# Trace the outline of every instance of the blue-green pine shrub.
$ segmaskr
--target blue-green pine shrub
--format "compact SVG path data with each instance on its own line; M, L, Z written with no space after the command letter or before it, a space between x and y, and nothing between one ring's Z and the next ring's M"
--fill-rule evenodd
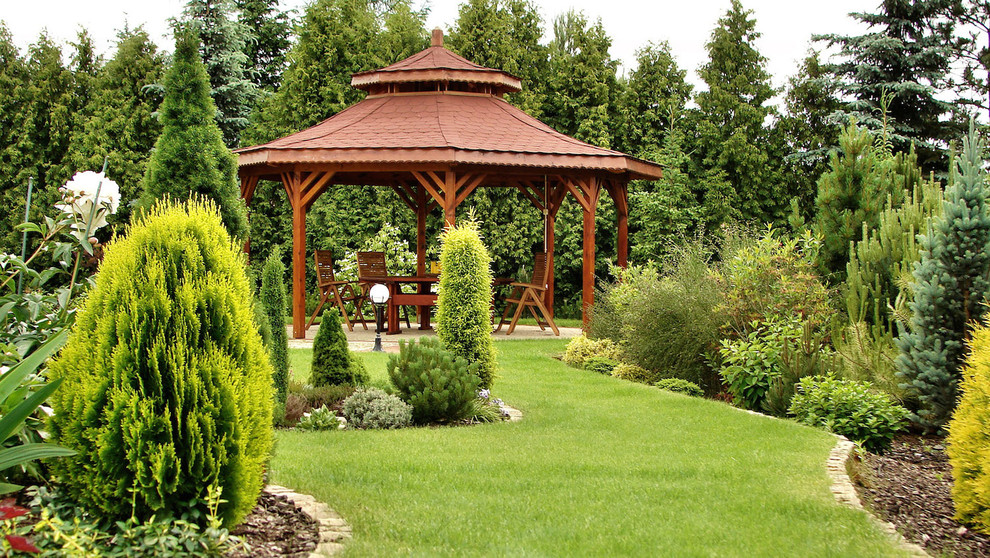
M465 359L455 356L444 348L438 339L423 337L418 342L406 343L401 339L399 354L390 356L387 366L388 374L400 398L411 405L413 423L420 424L457 421L471 416L481 381L477 371L481 363L468 364Z
M797 383L797 391L792 400L789 411L801 423L822 428L830 432L841 435L861 444L869 451L880 451L889 446L894 436L906 427L909 411L897 404L886 394L873 390L869 384L827 376L805 377Z
M184 204L162 203L130 225L126 235L109 244L95 286L83 304L66 346L50 367L51 376L64 382L51 400L55 413L51 421L51 436L60 444L77 451L79 455L52 463L52 469L73 499L108 518L182 516L191 504L204 508L211 487L222 489L223 500L217 512L227 527L238 523L254 505L263 485L263 470L272 446L272 369L253 320L252 292L242 251L222 226L214 203L193 201Z
M896 361L898 376L905 381L904 387L918 396L920 407L913 419L927 430L941 430L957 406L960 371L965 359L965 341L973 326L984 314L990 287L990 210L987 203L988 186L984 169L984 146L972 122L958 164L954 164L943 204L943 213L934 220L927 234L921 237L921 258L914 270L912 316L906 331L902 331L896 340L900 353Z

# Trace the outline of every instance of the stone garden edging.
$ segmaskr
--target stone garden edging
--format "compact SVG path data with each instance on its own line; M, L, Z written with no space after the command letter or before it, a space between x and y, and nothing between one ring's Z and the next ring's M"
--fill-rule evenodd
M834 497L839 503L864 512L873 521L878 525L880 529L890 536L900 548L912 555L921 558L930 556L922 547L905 539L896 529L892 523L883 520L864 507L847 472L847 464L855 444L843 436L836 435L837 441L830 453L827 463L827 470L832 483L830 487Z
M324 503L318 501L312 496L299 493L287 488L275 485L269 485L265 487L265 491L275 495L283 496L316 521L319 529L319 537L316 549L310 554L310 558L328 558L340 552L344 547L344 543L352 537L352 530L349 524L336 512Z

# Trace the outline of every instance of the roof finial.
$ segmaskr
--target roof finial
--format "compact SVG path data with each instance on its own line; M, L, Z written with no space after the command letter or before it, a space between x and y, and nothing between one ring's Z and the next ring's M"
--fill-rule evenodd
M431 47L442 47L444 42L443 32L440 28L436 28L432 31L431 42Z

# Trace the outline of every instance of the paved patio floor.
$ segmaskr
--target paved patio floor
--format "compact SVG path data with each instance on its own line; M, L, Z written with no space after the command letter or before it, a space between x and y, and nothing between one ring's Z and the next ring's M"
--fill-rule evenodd
M538 326L518 325L511 335L506 335L507 326L503 326L500 332L492 334L495 340L540 339L553 338L555 334L548 328L543 332ZM359 324L354 324L354 331L345 331L351 350L358 351L370 351L374 344L375 337L374 326L369 323L367 331ZM432 330L419 330L417 324L410 328L403 328L400 334L392 335L382 334L382 344L385 351L395 353L398 349L398 343L400 339L410 340L425 336L432 336L436 333ZM291 326L287 326L290 348L311 348L318 326L314 325L307 330L305 339L293 339ZM559 327L560 333L560 338L569 338L577 336L582 332L580 328Z

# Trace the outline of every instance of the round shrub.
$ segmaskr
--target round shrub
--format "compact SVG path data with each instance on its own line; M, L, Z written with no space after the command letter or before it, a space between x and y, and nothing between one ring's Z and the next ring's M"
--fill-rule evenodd
M79 455L52 463L53 470L74 500L107 517L120 519L177 516L198 506L204 518L210 487L223 489L219 514L226 526L237 524L255 504L263 484L262 472L272 445L272 369L253 320L252 293L240 247L228 235L212 202L190 202L184 204L162 203L131 225L126 236L108 245L97 281L81 308L68 343L49 371L64 382L51 400L55 413L50 424L53 437L59 444L76 450Z
M720 345L720 355L722 359L722 367L720 373L729 391L733 396L735 404L747 409L754 410L761 410L772 384L782 376L784 364L781 356L790 342L799 336L798 326L792 323L771 322L763 324L753 323L754 329L741 339L724 339Z
M619 362L611 358L599 356L595 356L586 359L583 366L585 370L587 370L605 375L611 375L613 371L619 364Z
M491 260L488 252L481 240L476 222L468 221L457 227L448 228L442 233L441 268L436 311L435 329L438 337L448 351L472 364L479 364L477 372L481 380L481 388L491 388L497 369L496 354L491 335L491 315L492 285Z
M323 406L304 414L299 421L298 426L300 430L316 431L337 430L340 424L337 416L330 410Z
M971 353L962 372L963 379L960 388L962 396L948 427L947 451L953 470L954 483L951 491L956 510L956 519L972 526L985 533L990 534L990 480L990 330L985 325L975 329L971 343Z
M343 412L349 426L356 428L375 429L392 429L405 427L410 425L412 417L412 408L395 395L390 395L377 388L361 388L345 400L343 406Z
M265 262L262 271L260 294L261 307L263 307L270 333L268 349L274 371L273 381L276 391L278 401L284 403L287 393L289 369L288 358L288 343L286 327L286 304L287 296L285 282L285 267L281 259L281 251L277 246Z
M825 376L805 377L799 381L789 411L800 423L823 428L830 432L842 435L861 444L869 451L879 451L887 447L895 434L904 428L908 414L906 409L894 403L888 395L874 391L866 383Z
M656 373L634 364L624 363L620 363L612 369L611 374L614 377L639 383L652 384L656 379Z
M470 417L473 411L473 403L477 397L480 381L478 374L479 363L470 364L463 358L455 357L443 347L438 339L423 338L418 342L406 343L400 339L400 351L398 355L390 356L387 367L389 376L400 398L412 406L412 420L418 424L454 421Z
M573 367L584 368L586 360L592 357L602 357L615 360L618 359L619 353L618 349L613 341L607 338L597 339L589 339L582 331L582 334L573 338L568 342L563 359L565 363Z
M700 387L692 382L677 378L669 378L658 381L654 384L657 388L668 391L680 393L695 397L701 397L705 394Z
M354 372L345 334L341 325L339 310L335 307L327 309L324 313L313 343L313 348L310 383L314 386L338 385L355 383Z

